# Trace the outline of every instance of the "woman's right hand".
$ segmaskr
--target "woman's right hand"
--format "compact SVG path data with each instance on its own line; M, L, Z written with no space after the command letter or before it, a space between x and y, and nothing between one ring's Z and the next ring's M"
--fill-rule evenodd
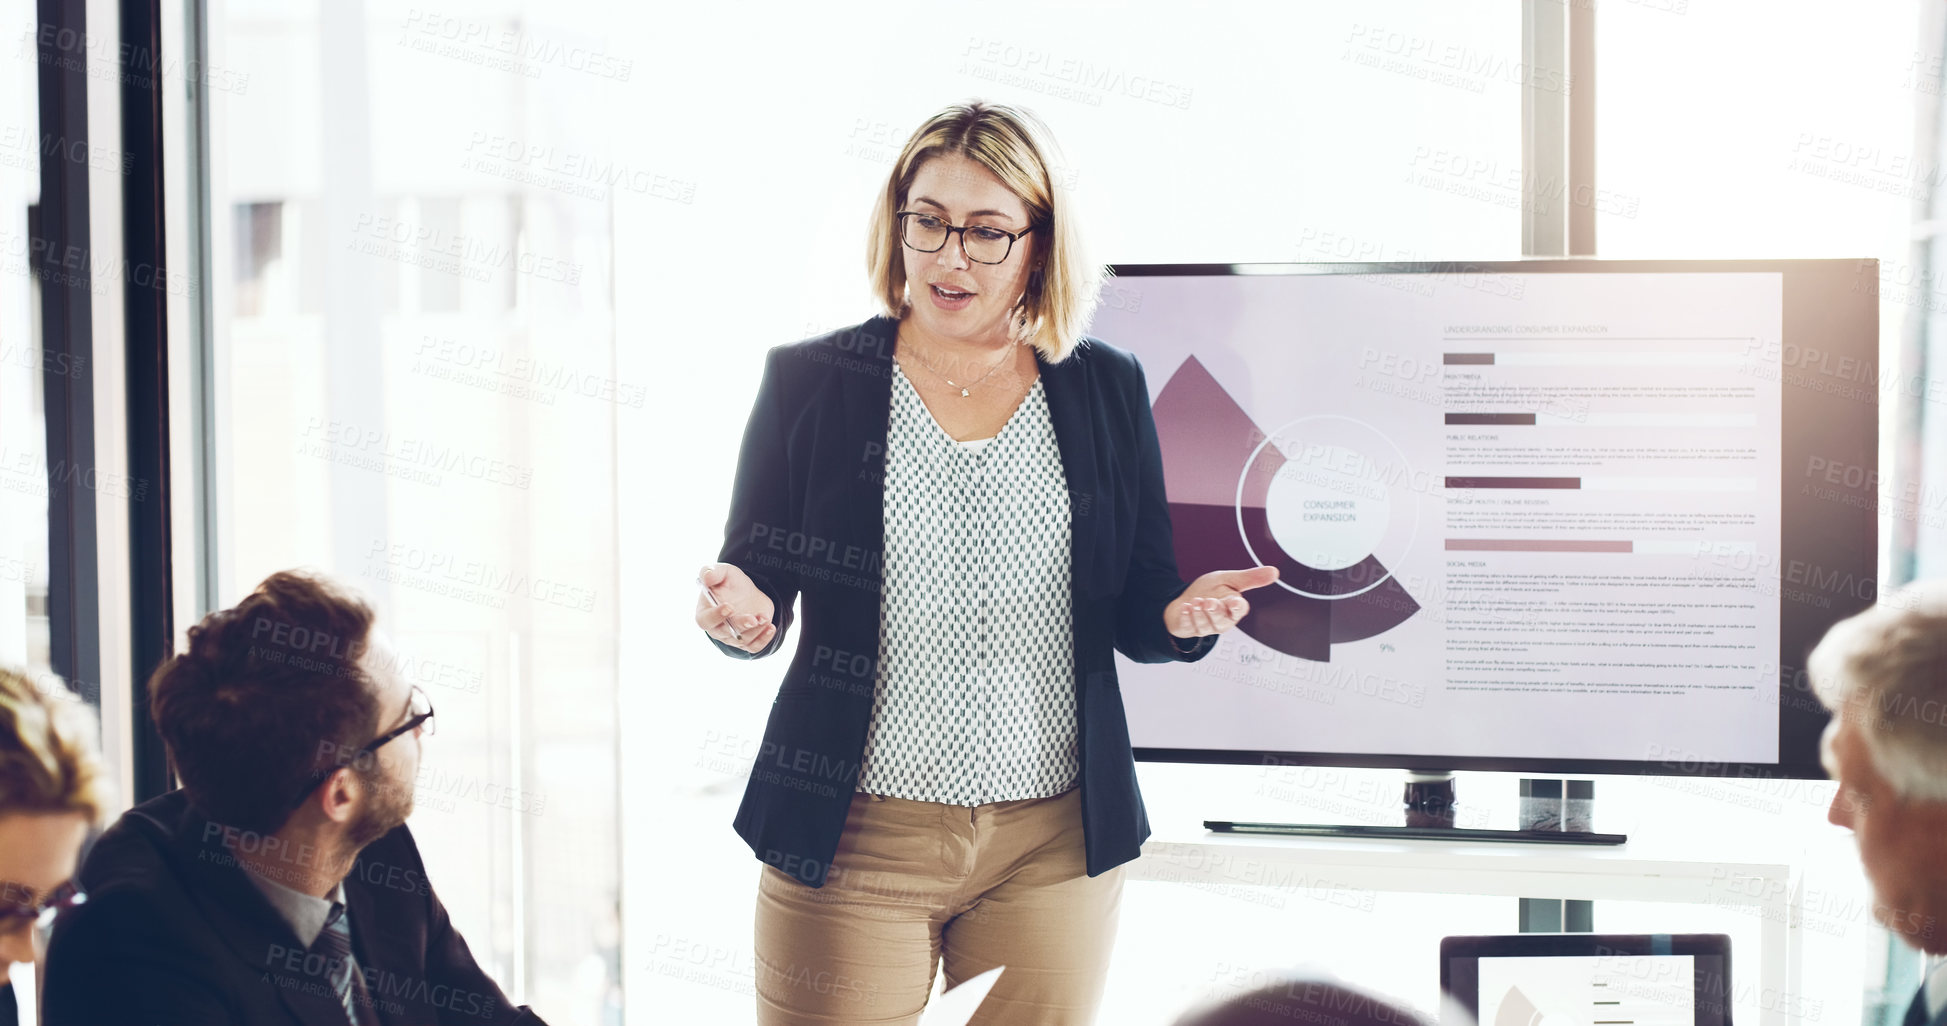
M716 597L720 604L713 605L709 596L699 589L695 615L696 624L718 642L755 654L766 648L775 636L777 628L773 622L774 604L770 597L757 587L741 569L730 563L713 563L705 566L699 575L700 579ZM738 635L733 637L732 626Z

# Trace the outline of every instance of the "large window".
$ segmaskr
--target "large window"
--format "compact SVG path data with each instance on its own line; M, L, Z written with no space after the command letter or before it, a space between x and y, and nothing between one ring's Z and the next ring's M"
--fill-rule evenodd
M617 629L619 591L616 428L632 397L614 388L615 332L610 291L611 185L554 170L548 154L603 152L612 121L573 117L574 110L622 111L608 78L537 58L535 75L502 70L462 40L511 38L583 50L597 41L550 3L446 10L298 1L211 4L209 64L212 299L218 605L230 605L273 570L304 566L326 571L371 597L401 656L400 670L433 698L441 728L428 744L411 821L438 891L475 953L517 1001L536 1005L552 1023L620 1022Z
M43 676L49 672L48 574L45 428L42 378L47 363L41 341L38 286L30 268L29 211L39 196L40 154L35 61L16 59L0 64L0 664L23 667ZM0 15L0 38L31 49L33 11L17 4Z

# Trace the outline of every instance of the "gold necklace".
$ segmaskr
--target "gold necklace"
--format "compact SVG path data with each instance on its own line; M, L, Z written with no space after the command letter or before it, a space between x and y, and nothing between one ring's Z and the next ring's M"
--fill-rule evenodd
M965 385L959 384L940 371L915 349L908 350L927 370L948 383L952 387L960 389L961 398L970 397L970 389L983 383L995 373L1013 356L1012 346L1020 344L1016 342L1011 344L1008 352L978 379Z

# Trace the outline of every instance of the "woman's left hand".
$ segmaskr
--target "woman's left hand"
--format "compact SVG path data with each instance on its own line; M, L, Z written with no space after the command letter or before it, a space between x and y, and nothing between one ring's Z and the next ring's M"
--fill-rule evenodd
M1276 567L1258 566L1247 570L1215 571L1200 576L1165 607L1164 617L1166 626L1172 637L1189 638L1223 633L1231 629L1248 614L1250 607L1242 592L1270 584L1280 576Z

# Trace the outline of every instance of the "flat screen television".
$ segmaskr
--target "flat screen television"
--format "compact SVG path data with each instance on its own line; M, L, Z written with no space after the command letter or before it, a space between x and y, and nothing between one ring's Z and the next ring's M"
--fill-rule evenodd
M1252 613L1200 662L1118 665L1136 756L1143 760L1548 773L1822 777L1816 742L1827 718L1804 678L1804 657L1829 626L1876 599L1878 399L1903 385L1878 359L1878 262L1869 260L1629 261L1577 259L1486 263L1117 265L1088 333L1140 357L1152 397L1180 572L1187 581L1209 570L1277 565L1281 579L1250 594Z

